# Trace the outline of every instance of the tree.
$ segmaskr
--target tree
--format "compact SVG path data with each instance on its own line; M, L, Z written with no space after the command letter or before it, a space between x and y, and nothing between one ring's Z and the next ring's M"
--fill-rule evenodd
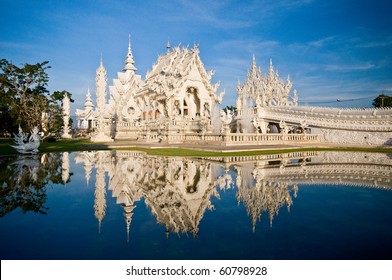
M45 214L49 208L45 206L47 198L47 189L56 184L64 184L62 176L62 155L58 153L35 155L26 160L22 158L16 160L12 157L0 157L0 182L3 182L0 186L0 218L18 208L24 213L32 211L38 213ZM71 172L70 176L74 175Z
M23 67L18 67L4 59L0 59L0 116L2 121L0 123L0 134L9 134L16 131L19 125L24 131L29 131L36 126L46 134L52 131L56 132L60 130L63 124L61 105L62 98L67 95L71 98L71 93L64 91L55 91L51 96L46 88L49 80L46 70L50 68L47 61L35 64L24 64Z
M375 108L386 107L392 107L392 96L388 96L384 94L380 94L378 97L373 100L373 105Z
M223 110L226 114L228 110L232 111L233 112L237 112L237 108L234 106L226 106Z

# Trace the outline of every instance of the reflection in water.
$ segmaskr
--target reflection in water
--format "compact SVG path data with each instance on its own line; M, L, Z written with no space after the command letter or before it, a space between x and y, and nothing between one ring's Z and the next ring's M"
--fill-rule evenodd
M32 211L37 213L46 214L48 208L44 206L47 198L46 191L48 187L51 183L55 184L68 183L71 175L69 172L69 164L68 153L62 154L46 154L26 155L14 157L0 157L0 180L1 184L0 203L0 218L18 208L25 212Z
M95 152L79 152L75 159L77 164L83 164L87 183L90 179L92 170L96 168L96 176L94 210L100 228L106 209L106 188L123 208L127 232L128 241L136 202L144 199L145 203L160 224L165 225L167 235L171 232L176 234L191 233L197 237L200 222L206 210L213 210L212 198L218 198L221 191L237 187L237 202L244 204L253 226L253 231L264 213L269 216L270 225L283 206L290 208L298 192L298 184L319 184L357 186L392 189L392 159L386 154L327 152L303 152L275 155L194 159L178 157L159 157L137 152L111 151L99 151ZM105 173L109 174L107 184L105 178Z
M95 151L86 152L10 157L0 157L0 256L4 259L273 259L388 259L392 248L390 238L392 231L390 223L392 216L392 157L380 153L304 152L275 155L211 158L158 157L130 151ZM192 238L176 238L186 236Z
M108 188L116 199L117 203L123 207L129 237L130 226L136 202L144 198L145 203L156 218L157 222L166 225L167 233L172 232L177 234L189 232L196 236L198 232L198 225L206 210L212 210L211 197L219 197L218 191L230 187L231 176L219 174L222 170L218 164L195 159L146 156L144 153L126 152L114 152L110 153L101 151L95 152L81 152L76 157L76 163L82 163L85 167L86 181L91 177L91 167L96 168L95 202L94 209L97 218L100 224L105 215L106 201L105 179L104 172L109 173Z

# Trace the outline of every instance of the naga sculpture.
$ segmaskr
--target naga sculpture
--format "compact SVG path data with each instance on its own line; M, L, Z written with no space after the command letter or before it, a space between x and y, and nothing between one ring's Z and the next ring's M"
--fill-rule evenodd
M10 145L14 148L20 153L24 153L25 154L29 153L34 154L38 152L38 148L40 145L41 138L39 134L39 130L36 126L32 129L31 134L27 141L28 134L24 133L20 126L18 134L14 134L14 140L16 145Z

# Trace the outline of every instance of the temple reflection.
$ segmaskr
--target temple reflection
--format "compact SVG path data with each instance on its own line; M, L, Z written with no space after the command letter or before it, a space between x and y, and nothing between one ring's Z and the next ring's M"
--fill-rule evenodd
M171 233L180 234L191 234L197 237L200 222L206 212L215 209L211 199L220 197L220 192L235 187L237 202L245 206L254 231L263 215L267 215L271 226L282 207L286 207L289 211L300 191L298 185L309 184L317 184L357 186L392 189L392 158L386 154L338 152L300 152L284 154L256 156L209 158L198 159L179 157L165 157L151 156L141 152L119 151L98 151L94 152L78 152L75 158L76 163L83 164L87 185L95 168L96 173L94 211L100 228L106 213L107 189L123 209L128 241L130 235L132 219L138 201L144 200L152 215L156 217L157 222L165 226L167 235Z

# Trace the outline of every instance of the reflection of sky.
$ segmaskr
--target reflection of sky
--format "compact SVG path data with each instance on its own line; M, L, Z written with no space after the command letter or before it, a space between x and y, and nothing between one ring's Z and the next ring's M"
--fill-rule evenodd
M92 172L88 187L85 182L83 163L75 164L76 153L71 153L70 157L72 176L67 185L57 184L47 189L48 199L45 206L49 208L46 215L30 213L23 214L16 210L0 219L0 259L20 258L31 259L217 259L359 259L388 259L392 244L390 240L392 229L390 222L392 215L392 194L390 190L337 185L323 185L306 182L299 184L298 196L294 198L290 211L283 205L270 226L268 213L263 212L254 230L244 201L238 202L237 195L241 186L235 185L222 189L217 186L219 195L209 197L215 210L206 210L200 222L197 237L191 233L183 234L166 233L167 228L152 215L150 206L146 205L146 198L149 192L145 190L145 197L135 203L136 207L133 211L129 242L127 242L126 225L124 211L111 190L106 189L106 212L99 232L97 219L94 214L96 171ZM212 181L226 173L219 163L211 163ZM236 170L242 169L242 173L252 172L252 164L248 163L244 165L236 162ZM266 165L270 175L281 169L279 165ZM236 183L236 173L232 167L228 172ZM246 182L243 187L254 191L254 186ZM106 187L110 179L110 174L106 173ZM150 162L163 160L152 156ZM368 157L362 159L378 164ZM295 165L296 161L287 161L289 165Z

